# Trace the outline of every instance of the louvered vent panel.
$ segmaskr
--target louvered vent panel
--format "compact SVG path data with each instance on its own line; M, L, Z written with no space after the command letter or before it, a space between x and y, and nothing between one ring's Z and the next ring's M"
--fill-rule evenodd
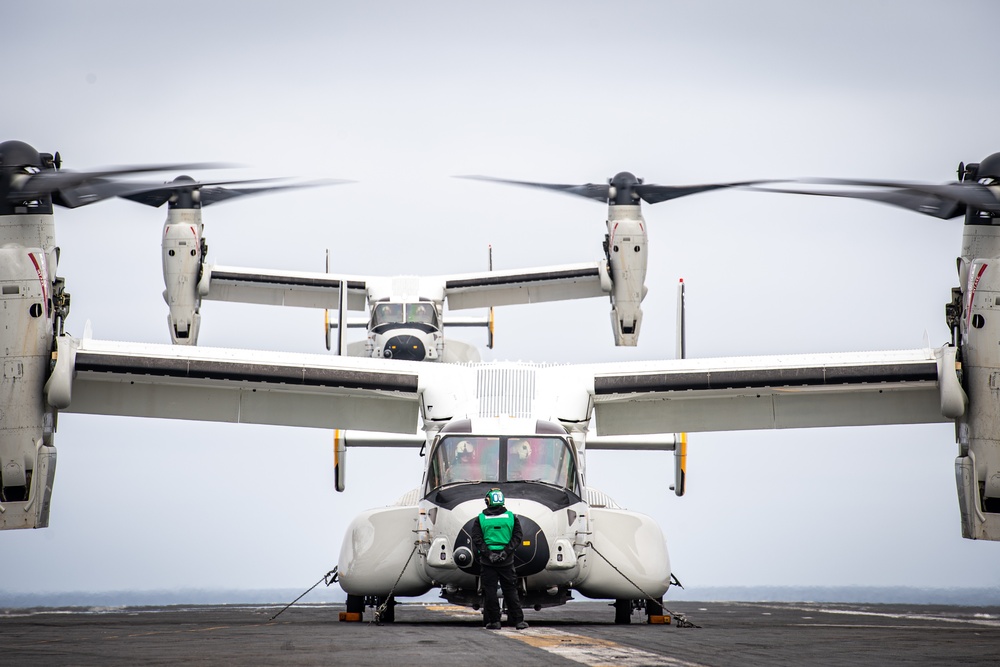
M491 366L478 368L477 377L477 397L479 404L479 416L486 418L505 416L516 418L528 418L532 416L532 403L535 396L535 368Z
M412 276L397 276L392 278L392 288L393 294L401 295L405 295L405 298L412 298L416 296L419 290L420 281L418 277Z

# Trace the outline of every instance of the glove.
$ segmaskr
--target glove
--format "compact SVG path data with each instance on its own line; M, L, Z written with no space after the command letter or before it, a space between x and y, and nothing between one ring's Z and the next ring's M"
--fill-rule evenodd
M489 559L491 563L498 563L505 559L503 557L501 552L497 552L495 551L489 554Z

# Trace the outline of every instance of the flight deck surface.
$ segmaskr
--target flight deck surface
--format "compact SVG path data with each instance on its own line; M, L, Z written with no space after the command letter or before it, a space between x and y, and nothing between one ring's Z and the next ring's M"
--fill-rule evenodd
M978 607L809 603L678 602L667 606L700 627L650 625L636 612L631 625L614 625L612 608L603 602L575 601L561 607L525 612L530 629L490 631L483 628L479 612L445 604L399 604L394 624L374 625L370 608L361 623L338 622L343 605L295 605L272 620L282 606L237 605L0 610L0 663L14 665L257 665L432 665L439 667L482 665L662 665L719 667L753 665L996 665L1000 659L1000 607Z

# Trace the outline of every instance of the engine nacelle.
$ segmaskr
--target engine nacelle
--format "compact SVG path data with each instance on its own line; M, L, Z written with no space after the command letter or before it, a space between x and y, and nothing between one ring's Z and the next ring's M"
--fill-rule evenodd
M162 258L165 289L163 296L169 308L168 324L173 344L196 345L200 325L200 312L201 295L198 288L204 258L203 254L201 214L197 209L173 209L168 212L167 222L164 226L162 242Z
M968 264L962 318L960 326L962 358L963 384L969 399L969 406L965 418L959 421L958 437L960 449L956 464L956 477L964 538L1000 540L1000 344L1000 258L989 260L976 259Z
M616 346L637 346L642 317L640 305L646 294L645 280L647 267L647 237L639 206L618 205L609 207L607 253L613 285L611 296L611 321Z
M43 390L49 368L52 336L53 310L50 291L51 287L46 255L42 250L8 246L0 249L0 350L4 351L0 384L0 529L40 528L48 525L49 507L55 468L55 449L52 445L54 418L44 401Z

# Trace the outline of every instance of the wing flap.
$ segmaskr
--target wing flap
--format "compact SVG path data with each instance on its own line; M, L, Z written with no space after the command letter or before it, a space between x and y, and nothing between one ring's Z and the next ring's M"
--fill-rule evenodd
M555 301L606 296L610 290L610 279L601 263L546 267L534 270L497 271L446 277L445 290L449 308L454 310Z
M202 297L210 300L312 308L335 309L339 308L339 292L341 281L347 282L348 310L364 310L366 306L366 282L362 279L315 272L292 272L217 266L206 266L201 283L207 283L208 291Z
M77 343L73 355L72 397L65 412L231 422L410 433L416 432L419 409L418 374L385 366L389 362L247 351L86 341Z
M597 430L600 435L743 430L893 424L933 423L951 421L942 415L938 354L934 349L891 352L719 359L680 360L657 363L658 368L638 366L635 372L598 373L594 383Z

